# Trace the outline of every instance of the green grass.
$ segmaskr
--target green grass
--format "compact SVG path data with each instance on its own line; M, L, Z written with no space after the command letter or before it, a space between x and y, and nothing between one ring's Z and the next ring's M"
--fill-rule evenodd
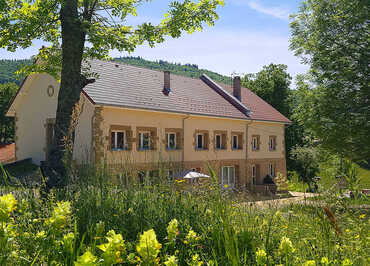
M165 183L142 185L131 183L126 186L118 186L107 181L112 177L102 171L90 171L88 176L79 176L78 182L64 188L52 191L47 198L39 198L37 190L6 187L17 199L16 209L12 204L12 199L5 197L0 199L0 265L110 265L114 264L129 265L164 265L167 260L176 258L178 263L166 265L207 265L301 265L313 259L318 265L327 258L331 265L340 265L348 260L355 265L366 265L370 261L368 244L369 230L369 210L347 208L346 204L338 202L327 211L323 211L322 207L309 205L294 205L261 209L235 203L233 197L219 191L218 185L212 182L206 187L193 193L182 191L177 183ZM179 224L174 228L166 228L175 218ZM140 252L144 249L150 253Z

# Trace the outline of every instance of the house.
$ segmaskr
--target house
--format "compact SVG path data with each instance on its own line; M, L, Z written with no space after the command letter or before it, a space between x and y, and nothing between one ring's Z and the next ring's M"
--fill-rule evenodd
M137 175L141 178L145 175L152 175L160 163L166 163L169 175L173 174L173 169L194 169L207 172L207 165L211 165L220 177L220 182L231 187L238 185L263 184L263 180L266 175L274 176L279 172L286 176L285 143L285 126L291 122L271 106L246 88L242 88L240 78L234 78L232 85L218 84L205 75L195 79L158 71L112 62L94 60L90 62L92 71L99 74L98 80L84 88L79 105L81 110L75 130L74 159L80 163L89 162L104 163L117 173L121 173L129 168L137 170ZM53 125L55 121L59 83L48 74L34 74L25 78L6 115L15 117L16 129L16 160L31 158L37 164L47 159L50 145L53 138Z

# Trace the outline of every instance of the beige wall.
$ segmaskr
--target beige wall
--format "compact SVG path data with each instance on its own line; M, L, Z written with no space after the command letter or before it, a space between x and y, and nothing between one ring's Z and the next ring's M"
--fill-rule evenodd
M75 132L75 136L74 151L73 156L76 161L80 163L87 163L93 159L92 146L92 129L93 121L92 121L94 113L94 105L87 99L85 95L81 94L79 105L81 106L81 111L78 121L79 119Z
M231 148L231 131L243 133L243 141L245 144L245 139L246 125L245 121L204 117L197 117L184 115L136 110L105 107L102 112L103 120L101 127L103 130L103 135L105 146L105 153L107 161L111 163L116 164L130 160L130 162L139 163L151 162L161 160L168 161L182 161L183 151L184 153L184 161L205 161L227 159L244 159L246 155L246 149L233 151ZM158 139L156 151L137 151L135 144L132 151L109 151L109 129L111 125L130 126L133 133L133 138L136 139L136 127L153 127L157 128ZM184 151L180 150L172 151L166 151L165 128L172 128L183 129L183 122L185 130L183 146ZM195 130L207 130L209 134L209 149L202 151L195 150ZM214 130L227 131L227 150L214 150Z
M49 118L55 118L59 85L55 79L51 76L46 74L36 74L28 77L20 94L19 94L15 103L16 115L16 159L20 160L28 158L32 158L33 162L39 164L41 160L45 160L46 134L45 121ZM47 88L49 85L53 85L55 89L54 95L50 98L47 93Z
M28 77L23 86L14 103L16 126L15 134L16 144L16 159L19 160L30 158L37 164L46 159L46 127L45 127L47 119L53 119L56 115L57 102L59 89L59 83L51 76L47 74L35 74ZM80 117L80 121L76 129L76 139L74 153L74 158L80 161L89 159L91 144L91 120L93 113L94 106L87 99L83 94L80 101L83 106L83 110ZM54 94L50 97L47 92L47 89L51 84L54 88Z
M186 169L195 168L200 168L202 172L207 172L207 163L215 167L219 175L219 166L238 165L239 184L245 185L249 183L250 173L250 166L257 163L260 167L260 183L268 171L268 167L269 163L273 163L276 167L276 172L286 173L284 149L284 125L277 123L260 122L196 116L139 110L111 107L103 107L102 112L102 117L103 121L100 126L102 133L100 137L103 141L104 145L104 156L106 163L119 166L125 163L136 164L144 169L156 169L154 163L158 161L165 162L177 162L181 163L184 155L184 166ZM109 134L109 130L111 126L130 126L132 131L134 142L135 142L130 151L110 151ZM157 150L153 151L137 151L136 146L136 127L153 127L157 129L158 140L157 141ZM184 141L183 150L169 151L165 149L166 142L165 137L165 128L175 128L182 129L184 124ZM209 134L209 149L200 151L195 149L195 131L201 131L206 130ZM214 147L214 131L227 131L227 150L216 150ZM243 141L243 150L232 150L231 143L231 132L241 132ZM252 151L250 142L252 135L259 135L261 143L259 151ZM277 144L276 151L269 151L268 142L270 136L276 136L277 140Z
M285 128L284 124L275 123L261 122L254 121L248 125L248 159L257 159L278 158L285 158ZM253 135L260 135L260 149L257 151L253 151L251 143ZM269 149L269 136L276 136L276 151L270 151Z

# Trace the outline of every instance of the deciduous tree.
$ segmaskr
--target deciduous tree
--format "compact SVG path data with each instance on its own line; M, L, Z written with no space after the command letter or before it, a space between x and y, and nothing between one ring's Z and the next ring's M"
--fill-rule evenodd
M294 15L291 25L292 32L291 49L311 67L310 72L313 78L306 86L305 90L301 90L301 100L296 117L301 125L312 132L321 142L323 147L353 160L360 160L370 158L370 38L370 5L368 0L349 1L345 0L306 0L302 4L298 13Z
M163 19L157 26L149 22L134 27L126 24L127 17L131 15L137 16L137 6L149 1L145 0L6 0L0 2L0 47L13 51L19 48L26 48L31 46L33 41L37 39L50 43L50 47L42 49L39 56L42 60L42 64L35 65L30 71L47 72L56 76L60 73L60 88L58 99L55 130L56 146L54 153L50 157L50 165L62 176L66 173L61 161L63 154L63 138L67 134L73 108L79 99L82 88L88 84L94 82L94 78L86 74L82 66L83 59L97 58L99 59L106 58L111 49L132 52L137 46L147 42L151 46L164 41L166 36L177 38L184 32L192 33L203 28L204 24L213 25L217 17L216 8L223 4L223 0L201 0L196 2L191 0L173 1Z

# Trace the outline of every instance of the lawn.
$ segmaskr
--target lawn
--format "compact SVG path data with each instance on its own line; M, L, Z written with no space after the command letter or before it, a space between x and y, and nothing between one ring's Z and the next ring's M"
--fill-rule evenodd
M304 205L293 205L284 207L256 208L246 205L235 204L233 197L221 192L217 184L211 182L208 186L191 193L181 190L181 183L148 183L144 186L133 183L123 186L114 185L109 182L111 177L100 171L89 172L89 176L80 176L75 183L67 187L51 191L47 198L39 198L39 193L34 189L6 187L0 200L0 265L190 265L360 265L366 265L370 262L369 237L369 210L347 208L339 203L324 209L320 206Z

